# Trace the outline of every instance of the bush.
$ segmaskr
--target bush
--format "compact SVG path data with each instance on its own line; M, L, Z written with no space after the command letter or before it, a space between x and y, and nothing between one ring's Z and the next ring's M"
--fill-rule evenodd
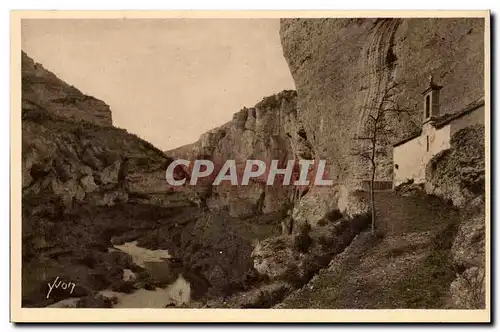
M297 233L293 235L293 247L300 252L304 252L303 253L307 252L312 242L311 238L309 234L311 229L310 225L306 223L299 225Z
M358 215L353 218L352 219L350 223L351 230L353 234L358 234L360 233L368 227L371 223L371 218L369 215L365 214L366 215Z

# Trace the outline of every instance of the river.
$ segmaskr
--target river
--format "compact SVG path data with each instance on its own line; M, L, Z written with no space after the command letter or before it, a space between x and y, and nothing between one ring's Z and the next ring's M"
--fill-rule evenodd
M99 292L102 296L109 297L116 297L117 303L112 307L117 308L165 308L167 305L172 306L178 306L189 302L191 298L191 287L189 282L187 282L181 273L176 280L165 288L157 288L153 290L139 289L131 293L122 293L109 290L104 290ZM113 246L115 247L108 250L119 250L129 254L132 258L135 264L145 268L154 270L155 266L165 268L166 262L171 257L166 250L151 250L137 246L137 241L136 241ZM69 298L53 304L49 306L54 308L61 307L75 307L79 298ZM132 271L125 269L123 276L125 280L136 277Z

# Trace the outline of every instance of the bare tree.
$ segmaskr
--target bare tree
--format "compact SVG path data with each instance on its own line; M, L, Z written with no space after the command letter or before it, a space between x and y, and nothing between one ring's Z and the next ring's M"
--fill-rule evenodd
M353 154L358 156L369 163L370 167L370 189L371 221L371 234L375 235L376 216L374 188L377 166L377 162L381 152L376 149L389 145L396 132L390 126L388 115L399 116L403 113L410 113L416 108L401 108L396 99L400 91L400 83L395 83L390 85L385 89L381 98L374 106L366 106L362 108L367 114L366 119L363 124L362 134L355 136L356 140L362 141L361 149Z

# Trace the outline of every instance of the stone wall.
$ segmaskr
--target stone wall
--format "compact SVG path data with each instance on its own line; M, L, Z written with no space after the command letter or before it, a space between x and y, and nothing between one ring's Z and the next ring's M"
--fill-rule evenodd
M393 153L394 167L394 187L409 180L413 180L416 184L425 182L425 169L427 164L432 157L441 151L449 148L450 144L450 132L451 126L447 125L438 129L428 123L423 126L421 135L401 145L394 147ZM426 148L429 143L429 149Z

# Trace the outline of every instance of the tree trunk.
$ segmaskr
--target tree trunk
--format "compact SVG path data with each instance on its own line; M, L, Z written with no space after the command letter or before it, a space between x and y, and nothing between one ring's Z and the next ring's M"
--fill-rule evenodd
M370 192L371 212L372 216L371 225L371 233L374 237L375 233L376 213L375 208L374 189L375 172L375 168L373 168L372 171L372 175L370 183Z

